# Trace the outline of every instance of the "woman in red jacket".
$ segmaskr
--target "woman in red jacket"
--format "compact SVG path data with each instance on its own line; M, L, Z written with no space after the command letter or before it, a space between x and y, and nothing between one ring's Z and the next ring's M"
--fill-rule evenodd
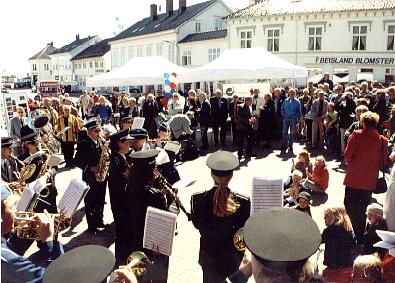
M376 128L379 120L379 115L369 111L361 114L360 121L363 127L362 129L354 131L350 138L344 153L344 156L347 167L344 181L345 189L344 205L351 220L358 243L359 244L363 243L364 228L366 220L366 210L373 191L374 191L379 174L379 170L383 170L382 165L387 163L388 149L388 143L387 139L379 134Z

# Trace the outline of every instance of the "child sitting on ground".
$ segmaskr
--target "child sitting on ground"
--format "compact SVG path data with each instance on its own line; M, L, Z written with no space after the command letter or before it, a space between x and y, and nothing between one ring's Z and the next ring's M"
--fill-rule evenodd
M292 208L308 214L311 216L310 206L311 202L311 196L308 192L302 191L304 192L300 192L299 195L296 200L298 204L298 205L294 207Z
M295 205L297 205L297 203L296 199L298 198L301 187L300 183L302 179L303 173L298 170L294 170L292 173L292 185L287 189L283 192L284 200L284 207L291 207Z
M308 173L312 173L313 169L313 166L310 161L310 156L308 152L304 150L303 151L299 153L297 159L292 159L291 175L296 169L302 173L302 179L306 179L308 177ZM291 187L292 183L292 176L289 176L285 182L284 183L284 190L285 190Z
M308 179L305 179L302 183L302 184L307 191L319 193L325 193L326 189L328 188L329 178L329 173L327 169L325 158L321 155L316 158L314 165L313 173L312 174L308 174Z

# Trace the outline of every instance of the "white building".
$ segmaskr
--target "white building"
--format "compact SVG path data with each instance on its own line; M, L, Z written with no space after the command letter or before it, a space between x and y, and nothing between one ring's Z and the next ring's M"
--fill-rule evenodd
M111 56L110 47L108 43L109 39L105 39L87 48L75 56L71 60L73 65L74 73L74 78L77 83L78 90L86 90L86 78L91 77L102 74L111 70Z
M32 80L32 85L36 84L37 81L44 80L49 80L53 79L52 72L52 68L51 59L48 55L57 50L56 49L53 45L53 42L46 44L48 45L30 58L29 57L30 72Z
M90 46L95 44L101 40L99 36L89 36L85 38L80 39L79 34L77 34L76 39L72 42L60 48L53 52L49 55L51 59L52 65L52 78L60 81L60 85L64 87L66 92L70 92L73 90L77 90L77 82L74 76L74 67L71 60L72 58Z
M334 79L339 79L351 80L372 79L380 81L394 81L395 75L395 51L394 47L395 25L395 0L361 0L357 1L337 0L265 0L234 13L226 18L230 48L263 47L284 59L295 64L307 67L310 71L310 76L321 78L322 72L329 72L331 76L337 74Z
M220 30L226 28L222 19L233 11L220 0L213 0L204 2L187 7L186 0L179 0L179 9L173 12L173 0L166 0L166 9L165 13L157 14L157 5L153 4L150 7L150 17L145 18L130 27L112 39L109 43L111 47L111 59L112 69L121 66L133 57L161 55L173 62L185 66L196 65L201 65L208 61L208 56L206 60L199 62L197 57L199 52L179 43L181 41L189 35L202 32ZM192 52L197 55L195 60L193 57ZM208 49L204 53L208 55ZM161 88L161 85L154 88Z

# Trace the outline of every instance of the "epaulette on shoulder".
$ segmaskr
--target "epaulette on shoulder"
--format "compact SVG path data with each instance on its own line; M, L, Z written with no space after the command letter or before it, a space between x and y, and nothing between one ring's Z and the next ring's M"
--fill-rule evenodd
M251 199L247 196L239 193L234 193L235 196L239 199L244 201L248 201Z

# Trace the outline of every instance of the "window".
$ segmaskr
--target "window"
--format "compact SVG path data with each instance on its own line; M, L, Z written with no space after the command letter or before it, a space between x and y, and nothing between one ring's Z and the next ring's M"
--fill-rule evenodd
M352 50L366 50L366 40L367 30L367 26L353 26L353 35L352 46Z
M47 70L48 72L49 68L49 64L44 64L44 70Z
M270 29L268 30L267 31L268 39L268 43L267 50L273 52L278 52L279 50L279 42L280 30L278 29Z
M122 47L121 49L120 47L120 64L122 65L126 62L125 59L126 51L126 47Z
M169 44L168 47L168 60L172 62L174 62L175 58L175 49L174 45Z
M391 51L394 50L394 43L395 29L395 25L389 25L388 28L388 32L387 47L387 51Z
M95 68L98 68L98 62L96 60L95 64Z
M83 68L86 69L86 62L83 62Z
M223 28L223 20L220 18L216 18L214 21L214 26L215 30L222 30Z
M133 58L134 54L134 50L133 46L132 46L128 48L128 57L129 59Z
M187 65L191 65L191 50L185 50L187 51L183 51L182 60L182 65L187 66Z
M213 49L209 49L209 62L213 61L214 60L220 56L220 48L211 48Z
M195 25L195 30L196 32L200 32L201 30L201 22L196 22Z
M33 71L36 71L37 69L37 68L36 64L33 64Z
M158 56L162 55L162 44L157 44L156 49L156 53Z
M309 27L308 30L309 33L308 38L308 50L310 51L314 51L321 50L322 34L322 27Z
M78 69L81 69L81 63L78 64Z
M100 61L100 66L101 68L105 66L104 65L103 61Z
M92 68L93 68L93 62L89 62L89 67Z
M146 56L151 56L152 54L152 50L151 46L147 46L146 49Z
M241 48L251 48L252 42L252 31L242 31L240 32L241 38Z
M143 55L143 47L141 46L137 46L137 57L142 57Z

